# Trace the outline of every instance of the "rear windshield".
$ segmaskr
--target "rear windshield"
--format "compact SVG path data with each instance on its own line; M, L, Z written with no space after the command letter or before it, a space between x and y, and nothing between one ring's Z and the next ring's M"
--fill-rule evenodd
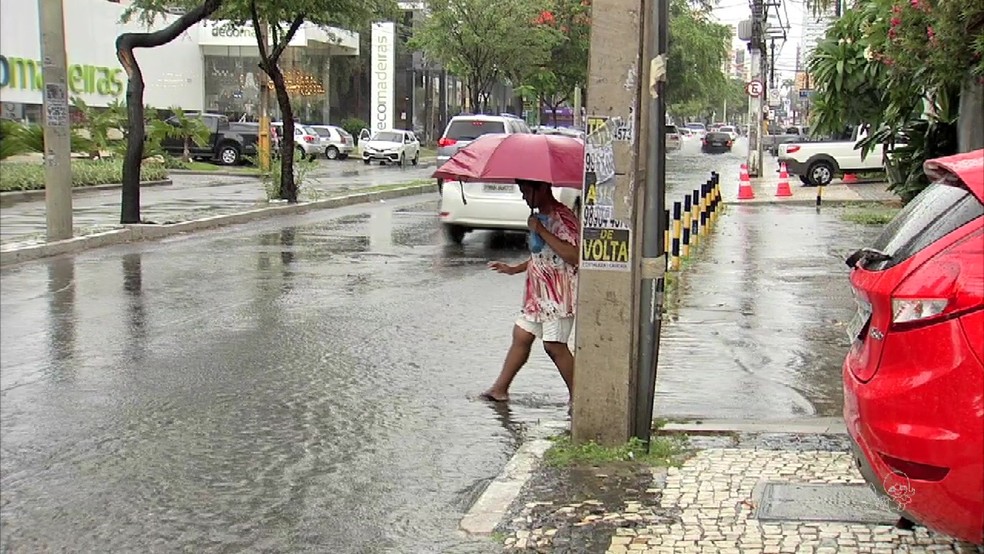
M319 127L313 127L309 129L316 131L315 132L319 135L325 137L331 137L331 129L327 128Z
M873 264L866 269L873 270L883 270L898 264L914 255L934 242L976 218L984 216L984 207L973 194L963 187L944 184L938 182L931 185L905 206L885 228L873 244L873 249L891 256L890 260Z
M485 134L501 133L505 133L505 127L503 122L496 121L476 120L463 120L458 120L452 121L445 135L445 138L466 141L473 140Z
M701 130L705 129L705 128L704 124L698 123L688 123L687 122L686 127L693 129Z
M711 140L730 140L730 136L728 134L719 132L711 132L706 135L706 139Z
M670 134L674 134L678 133L678 130L676 126L672 125L666 125L666 133Z

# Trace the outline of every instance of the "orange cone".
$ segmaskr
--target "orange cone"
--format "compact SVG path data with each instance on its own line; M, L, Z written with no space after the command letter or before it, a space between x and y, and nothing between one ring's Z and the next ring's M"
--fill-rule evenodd
M846 184L853 184L858 182L857 176L852 173L845 173L841 181Z
M747 165L742 163L740 173L740 179L738 195L738 200L754 199L754 193L750 184Z
M789 183L786 164L783 162L780 166L780 171L779 180L775 197L790 197L792 194Z

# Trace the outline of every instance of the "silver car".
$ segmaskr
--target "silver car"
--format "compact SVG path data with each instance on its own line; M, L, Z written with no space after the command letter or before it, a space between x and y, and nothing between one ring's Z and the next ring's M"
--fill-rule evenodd
M437 157L436 161L438 167L445 162L459 150L482 135L489 134L506 134L531 133L530 129L524 120L514 115L509 114L495 115L475 115L455 115L449 122L442 136L437 143ZM443 184L439 179L439 186Z
M348 158L355 150L354 140L351 134L339 127L330 125L307 125L308 129L312 130L320 136L322 151L329 160L339 159L343 160Z
M298 156L313 159L324 151L321 146L321 138L318 133L310 129L305 125L295 122L294 127L294 143ZM282 139L283 127L283 122L277 122L270 124L277 134L278 138Z

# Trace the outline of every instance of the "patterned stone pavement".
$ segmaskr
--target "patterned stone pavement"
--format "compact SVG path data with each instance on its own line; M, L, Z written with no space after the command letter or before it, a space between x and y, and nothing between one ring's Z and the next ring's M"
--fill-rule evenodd
M606 553L613 554L729 553L740 554L805 553L819 554L850 553L934 553L939 552L984 553L984 549L930 532L920 526L909 532L886 525L792 521L788 522L759 521L755 516L754 488L762 481L807 484L864 483L848 452L809 450L792 451L751 448L711 448L699 451L679 468L654 469L654 487L634 496L617 511L601 509L598 502L587 501L568 505L548 506L556 515L565 515L571 526L605 525L615 529ZM521 530L505 539L506 551L556 552L551 540L559 531L548 527ZM545 506L529 502L524 512L542 510Z

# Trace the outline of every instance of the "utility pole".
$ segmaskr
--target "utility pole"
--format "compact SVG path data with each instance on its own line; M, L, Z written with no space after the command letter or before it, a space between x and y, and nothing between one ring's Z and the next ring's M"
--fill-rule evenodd
M265 172L270 171L271 165L271 124L269 111L270 103L270 88L271 82L266 72L261 72L260 106L258 140L260 169ZM268 24L264 22L260 27L261 35L260 40L264 45L268 45L268 39L269 33ZM285 140L282 136L280 140Z
M763 136L765 132L764 105L767 91L765 85L766 69L763 61L765 12L763 0L752 0L752 34L749 46L752 78L763 84L762 93L749 99L749 144L747 160L748 175L757 177L762 175L763 149Z
M640 205L643 180L639 173L641 91L645 88L642 53L643 10L644 0L596 0L593 5L587 90L585 187L583 192L582 245L578 290L578 328L576 334L575 378L572 426L572 435L575 442L595 441L604 445L623 445L635 431L638 381L636 373L639 305L637 291L639 272L637 210Z
M666 258L664 248L664 229L668 222L664 220L666 169L666 123L665 82L668 47L669 0L651 0L642 2L645 9L645 59L648 67L644 74L647 93L641 100L644 115L642 161L645 180L643 208L641 218L641 256L638 262L639 273L638 348L638 382L636 394L636 414L633 435L649 445L651 436L665 285Z
M67 65L65 42L63 5L62 0L38 0L41 47L43 87L44 126L43 131L45 176L46 234L48 241L64 240L73 237L70 110L68 102Z
M576 86L573 95L573 102L574 108L573 119L574 127L578 129L583 129L583 122L582 113L583 107L582 90L581 86Z

